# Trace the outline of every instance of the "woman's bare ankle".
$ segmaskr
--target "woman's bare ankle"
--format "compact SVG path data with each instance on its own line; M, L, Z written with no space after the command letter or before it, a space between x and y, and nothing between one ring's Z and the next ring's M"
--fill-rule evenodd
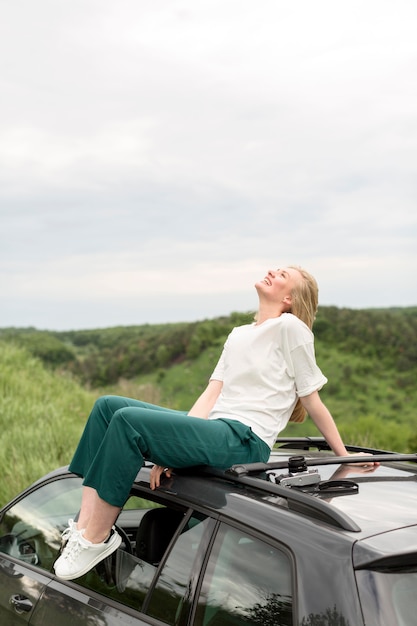
M103 543L109 538L111 530L103 534L99 534L95 533L90 535L88 535L85 530L82 535L85 540L91 543L96 544Z

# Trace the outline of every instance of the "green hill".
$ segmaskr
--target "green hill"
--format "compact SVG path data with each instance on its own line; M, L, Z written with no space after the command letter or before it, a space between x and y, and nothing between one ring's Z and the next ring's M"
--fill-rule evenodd
M68 463L85 421L85 417L94 399L94 394L88 391L66 374L49 371L38 358L33 357L25 350L5 341L0 342L0 506L27 485L51 469Z
M227 317L182 324L147 325L67 332L38 331L33 328L0 328L0 467L3 479L0 486L0 504L27 484L55 466L68 463L94 399L103 393L113 393L135 397L180 409L187 409L204 388L218 358L225 339L233 326L251 321L253 314L235 313ZM355 310L324 307L319 310L315 326L317 361L330 381L320 394L335 417L343 437L349 443L408 452L417 450L417 308L381 310ZM289 436L318 434L310 419L301 425L290 424L284 434Z

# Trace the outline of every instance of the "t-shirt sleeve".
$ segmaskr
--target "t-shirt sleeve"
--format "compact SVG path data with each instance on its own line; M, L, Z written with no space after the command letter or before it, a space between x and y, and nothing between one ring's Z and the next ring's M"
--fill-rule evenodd
M299 397L303 397L321 389L327 383L327 379L321 371L316 362L314 343L314 336L312 332L303 322L291 315L285 318L285 323L286 335L283 344L285 356L289 373L293 377L295 382L296 392Z
M298 397L304 397L316 391L318 391L327 383L327 379L322 373L316 362L313 342L301 345L292 350L291 354L296 390Z

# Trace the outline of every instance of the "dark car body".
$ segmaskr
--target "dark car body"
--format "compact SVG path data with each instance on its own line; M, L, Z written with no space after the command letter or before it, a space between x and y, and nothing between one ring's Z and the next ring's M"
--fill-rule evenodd
M70 519L75 517L80 505L82 481L63 467L41 478L0 511L0 625L66 626L79 625L99 626L168 624L175 626L410 626L417 623L417 457L364 449L382 459L381 466L372 471L331 456L323 439L279 440L268 464L235 467L225 472L200 467L176 473L153 492L149 486L150 466L143 467L133 484L130 497L116 522L124 542L118 551L80 579L67 582L54 577L53 564L61 548L61 534Z

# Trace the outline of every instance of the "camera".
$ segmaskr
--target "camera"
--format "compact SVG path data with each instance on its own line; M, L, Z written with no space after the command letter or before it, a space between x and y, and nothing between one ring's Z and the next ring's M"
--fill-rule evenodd
M303 456L294 456L289 458L288 463L288 474L282 474L278 475L273 471L268 472L269 478L270 481L283 486L294 487L301 487L319 483L321 479L317 469L308 470L307 465Z

